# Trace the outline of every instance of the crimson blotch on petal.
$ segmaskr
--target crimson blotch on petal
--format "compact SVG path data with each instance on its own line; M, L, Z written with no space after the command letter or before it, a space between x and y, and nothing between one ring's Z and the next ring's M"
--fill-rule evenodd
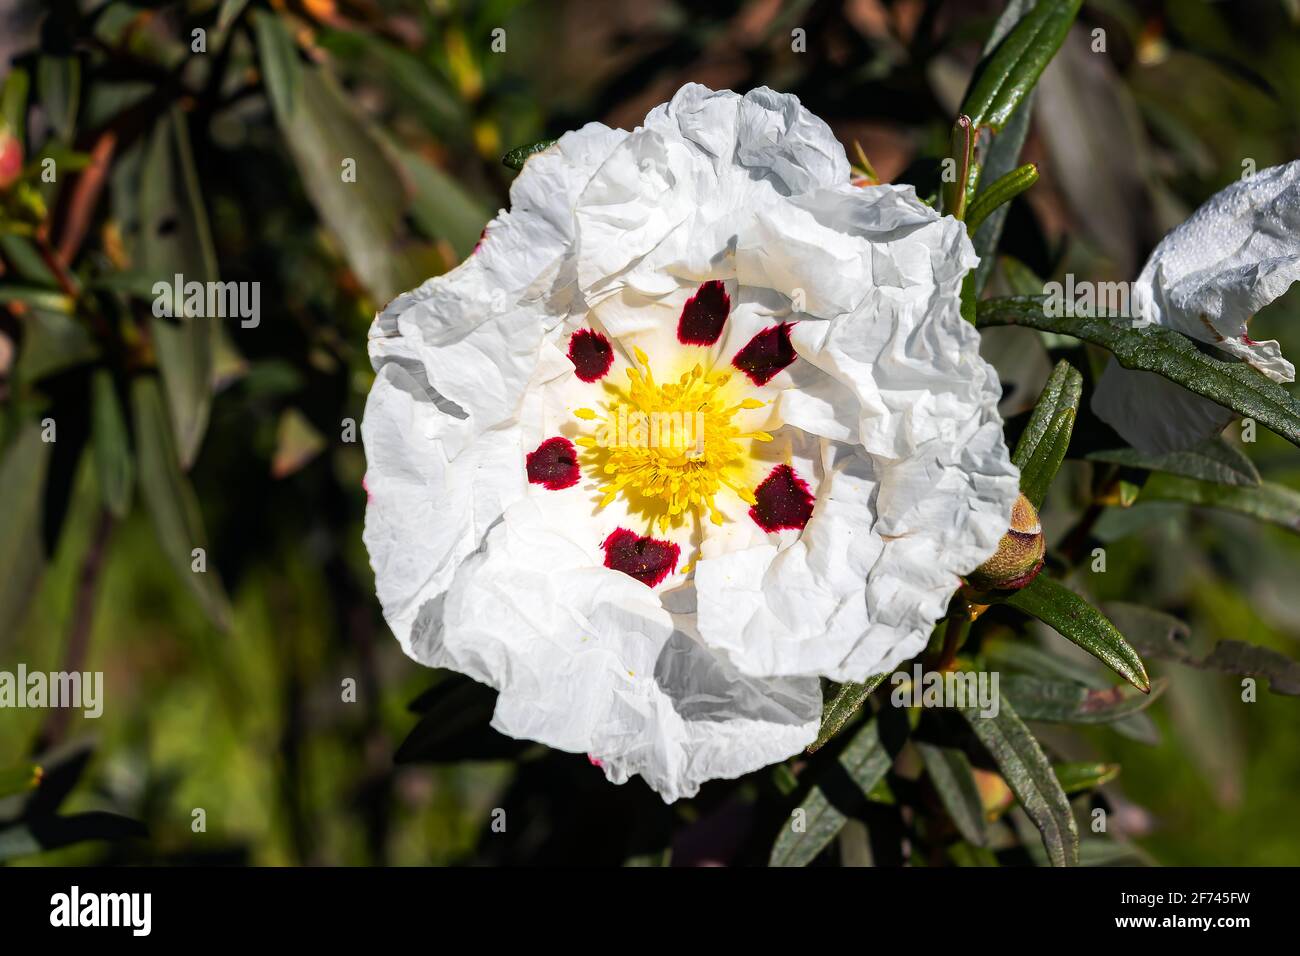
M684 305L678 324L678 339L681 344L710 346L717 342L722 333L731 305L724 283L718 280L711 280L702 284L697 292Z
M567 438L557 436L543 441L536 450L526 455L526 469L529 481L534 484L539 484L550 490L560 490L571 487L579 481L580 475L577 450Z
M674 543L639 535L625 528L618 528L608 536L602 544L606 554L604 565L609 568L620 571L651 587L655 586L676 569L680 553L680 547Z

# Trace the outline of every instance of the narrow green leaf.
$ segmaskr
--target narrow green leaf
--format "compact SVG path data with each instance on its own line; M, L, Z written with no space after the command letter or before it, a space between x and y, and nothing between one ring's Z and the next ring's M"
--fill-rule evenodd
M887 675L881 674L870 677L863 683L846 682L841 684L834 697L825 707L817 739L807 748L807 753L815 753L840 731L843 727L858 711L869 696L885 679Z
M1300 446L1300 403L1283 388L1244 363L1221 360L1200 351L1192 340L1170 329L1156 326L1132 328L1105 318L1049 316L1045 312L1046 296L1017 296L980 301L977 312L977 326L1018 325L1071 336L1109 349L1123 367L1153 372L1245 417L1252 417L1292 443Z
M976 125L1000 130L1031 91L1048 63L1059 49L1076 17L1083 0L1039 0L1032 10L1023 17L979 68L961 112L971 117Z
M1272 692L1300 697L1300 663L1272 649L1234 640L1220 640L1210 649L1208 641L1192 642L1190 630L1185 623L1165 613L1138 605L1121 602L1111 602L1106 605L1107 612L1123 625L1133 644L1146 656L1175 662L1193 668L1266 679Z
M1161 454L1146 454L1130 447L1092 452L1086 456L1087 460L1104 462L1134 468L1165 473L1225 485L1247 487L1259 486L1261 480L1258 470L1247 456L1219 436L1214 436L1186 451Z
M492 211L479 199L468 192L456 179L413 151L394 148L395 155L414 185L414 198L411 205L412 217L423 232L431 236L446 239L460 257L466 257L473 251L486 224L492 217Z
M37 89L41 107L56 136L64 142L71 142L74 137L80 97L80 62L76 56L46 56L40 58L37 65Z
M506 153L502 159L503 164L513 170L520 170L529 157L548 148L554 144L557 140L544 140L533 144L515 148Z
M1044 280L1020 260L1008 255L1004 255L998 258L1002 268L1002 273L1013 295L1037 295L1042 294L1045 284Z
M1150 691L1150 682L1141 659L1107 618L1078 595L1058 582L1040 574L1027 586L1006 596L1003 601L1042 621L1091 654L1143 692Z
M10 233L0 232L0 250L13 270L7 277L10 281L14 279L48 288L53 288L57 281L41 257L32 241L25 237ZM70 311L72 304L69 300L68 305ZM12 287L6 286L6 290Z
M99 489L104 504L115 517L123 518L129 510L134 479L134 463L125 419L111 373L101 368L92 377L90 412L94 462Z
M277 116L286 147L292 156L306 192L326 226L337 239L349 266L376 302L385 302L442 270L431 244L415 242L404 222L410 204L401 170L384 148L371 126L362 119L330 73L321 67L304 65L301 71L301 89L292 117Z
M995 181L1017 166L1030 123L1034 93L1032 89L999 134L993 138L986 150L981 175L990 182ZM974 247L981 261L972 274L973 293L976 299L982 293L996 261L995 252L999 244L1009 207L1005 205L996 208L972 235ZM1008 0L981 52L981 60L987 59L1025 14L1032 8L1034 0Z
M1078 850L1078 865L1085 867L1098 867L1134 864L1153 865L1150 859L1139 848L1110 839L1094 837L1086 837L1080 840ZM1049 862L1041 847L1030 844L1027 849L1035 865L1043 865Z
M1004 696L995 717L981 717L979 707L959 709L963 716L994 759L1001 773L1022 807L1039 830L1050 863L1055 866L1075 865L1078 861L1078 832L1069 802L1047 758L1036 740Z
M166 282L174 291L177 274L182 277L181 300L172 302L172 320L150 316L149 327L162 376L182 467L188 469L196 458L208 423L212 398L213 347L218 319L206 314L187 315L184 305L184 284L217 280L216 259L190 146L184 115L175 107L156 123L144 157L140 185L140 257L142 270L156 282Z
M26 119L30 82L28 73L26 69L19 67L10 70L4 81L3 88L0 92L0 126L7 126L10 133L23 145L26 139Z
M217 31L222 32L227 30L239 17L248 4L249 0L222 0L217 22Z
M12 285L0 286L0 305L17 302L35 308L62 315L69 316L74 312L75 303L70 296L46 288Z
M1116 778L1120 772L1121 766L1115 763L1072 762L1055 765L1053 769L1056 776L1066 794L1071 795L1096 788Z
M988 843L983 804L966 754L959 749L915 741L916 745L934 787L949 816L964 839L973 846L984 847Z
M253 19L260 63L265 84L278 120L282 123L288 122L293 116L297 104L302 82L301 70L296 45L280 17L270 12L258 11Z
M1036 165L1031 163L1020 166L1000 177L979 194L967 211L965 219L969 233L974 234L993 211L1003 206L1031 187L1038 181L1039 173Z
M1256 488L1227 485L1164 474L1153 475L1142 489L1141 500L1174 502L1235 512L1273 524L1293 532L1300 532L1300 493L1286 486L1270 482L1261 482Z
M229 603L210 556L196 495L181 471L163 397L156 380L150 377L139 377L132 384L131 399L138 452L139 483L142 498L150 513L162 553L197 599L212 622L221 630L228 630L230 621ZM194 571L195 548L203 548L205 571Z
M1062 657L1020 640L992 638L982 642L979 655L989 664L1012 671L1052 679L1061 679L1080 684L1095 690L1106 691L1112 687L1109 671L1102 671L1091 658L1082 660ZM1109 728L1122 735L1151 746L1157 745L1161 739L1159 730L1147 713L1139 711L1109 724ZM1122 629L1122 633L1128 634L1127 629Z
M385 83L402 104L403 110L421 118L428 129L435 132L441 144L452 146L469 140L471 126L470 107L449 87L447 77L424 58L393 43L390 38L353 31L333 31L319 36L321 47L349 62L363 75Z
M1060 360L1047 382L1013 454L1013 461L1021 471L1020 489L1036 508L1040 508L1068 448L1082 391L1082 375L1065 360Z
M1163 693L1167 683L1157 678L1149 693L1143 694L1124 684L1096 690L1074 682L1023 675L1007 674L1000 679L1002 693L1011 701L1022 718L1056 723L1087 724L1111 723L1146 709Z
M816 782L802 804L794 811L775 842L769 860L769 866L793 867L805 866L813 860L841 830L848 817L829 800L821 782ZM838 768L848 775L864 795L875 787L892 765L893 756L881 740L878 721L873 719L859 730L838 758Z
M4 497L4 507L0 507L0 644L7 643L16 636L46 565L45 546L42 537L42 520L45 486L52 444L42 440L42 427L38 422L23 424L4 450L0 465L0 484Z

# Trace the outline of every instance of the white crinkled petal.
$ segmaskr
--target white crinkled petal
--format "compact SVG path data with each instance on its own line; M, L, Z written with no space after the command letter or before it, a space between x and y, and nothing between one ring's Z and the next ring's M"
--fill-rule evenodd
M702 560L696 572L701 636L726 652L743 672L759 674L818 673L836 680L858 680L890 669L920 651L963 576L996 551L1018 491L1018 473L1008 460L996 407L1001 392L994 372L978 355L978 332L959 317L961 276L976 260L960 223L939 217L916 202L909 189L849 190L833 204L820 191L791 208L790 216L805 228L804 206L817 210L822 239L794 249L799 265L782 267L811 287L856 289L846 301L824 304L834 318L801 320L792 336L797 353L822 374L806 374L781 397L780 411L786 425L821 438L822 473L813 516L799 539L782 548L769 545ZM776 233L785 226L772 214Z
M1218 192L1160 242L1142 270L1135 287L1135 297L1143 304L1144 318L1214 346L1254 366L1276 382L1294 381L1294 366L1282 356L1277 341L1254 342L1247 336L1247 322L1255 313L1283 294L1300 276L1300 161L1261 171ZM1221 407L1169 384L1153 385L1158 376L1123 369L1112 359L1093 397L1092 409L1130 444L1146 452L1161 453L1185 449L1222 430L1233 415Z
M454 668L500 690L493 726L503 733L599 758L608 777L617 784L638 773L668 801L694 795L704 780L735 777L795 754L815 738L822 708L817 678L764 680L746 678L675 625L654 592L627 575L601 567L597 544L573 537L571 530L530 499L512 506L487 536L485 547L465 562L442 603L434 601L415 646L428 665ZM441 627L436 625L434 610L441 612Z
M626 134L592 123L530 159L511 189L513 210L493 220L478 251L454 270L394 299L374 320L368 346L377 375L362 424L370 497L364 534L385 615L406 652L415 656L410 628L418 608L445 591L457 567L509 503L526 494L519 429L514 422L527 383L536 372L547 309L533 294L539 277L558 273L572 256L572 204L594 170Z

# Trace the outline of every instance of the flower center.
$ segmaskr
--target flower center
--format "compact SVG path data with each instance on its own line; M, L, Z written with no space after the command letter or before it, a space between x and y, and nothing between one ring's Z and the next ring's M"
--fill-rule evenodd
M755 504L755 496L735 474L745 466L752 441L771 441L773 436L761 431L745 432L732 420L738 411L761 408L766 403L757 399L728 397L731 373L707 371L699 364L675 381L657 384L644 351L634 349L638 365L627 369L629 387L606 386L611 395L601 413L587 407L575 410L577 418L599 423L595 436L580 436L575 442L584 449L584 464L606 483L601 486L603 508L623 493L634 511L641 511L652 525L657 522L661 530L683 523L688 512L701 519L706 511L714 525L726 521L714 498L728 488L749 504Z

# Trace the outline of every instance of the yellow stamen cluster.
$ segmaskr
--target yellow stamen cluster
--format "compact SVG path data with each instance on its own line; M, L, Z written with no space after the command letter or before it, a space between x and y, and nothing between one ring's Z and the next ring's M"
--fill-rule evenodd
M701 517L707 512L713 524L722 525L725 517L715 504L715 497L725 486L751 505L755 500L753 494L734 473L745 465L745 441L771 441L773 436L763 431L743 432L731 421L739 410L761 408L765 403L752 398L729 402L724 393L731 378L730 372L707 372L699 364L670 384L657 384L644 351L634 349L638 367L628 367L628 389L606 386L613 394L601 413L589 408L576 409L575 415L582 420L601 422L597 437L581 436L575 442L584 449L584 463L607 482L599 489L604 495L599 507L604 507L623 493L663 530L682 522L689 511ZM676 427L657 429L656 423L673 422Z

